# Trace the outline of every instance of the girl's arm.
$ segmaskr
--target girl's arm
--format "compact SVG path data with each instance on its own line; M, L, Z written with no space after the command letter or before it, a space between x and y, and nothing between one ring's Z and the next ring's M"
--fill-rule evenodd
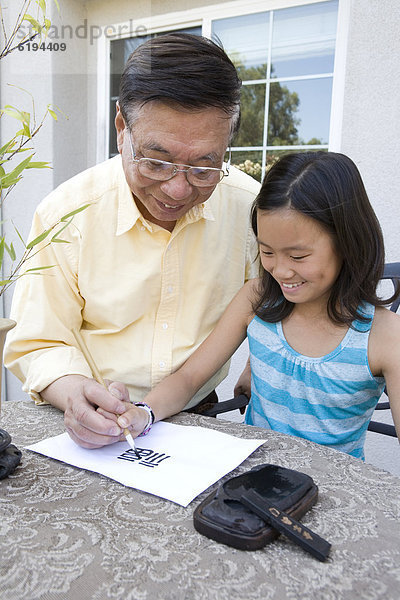
M386 387L397 436L400 442L400 316L384 308L377 308L371 332L370 342L369 359L371 369L374 375L383 375L385 379Z
M230 358L246 337L247 326L253 316L252 307L253 291L259 280L250 280L239 291L228 306L214 329L206 339L185 363L174 373L164 379L144 398L144 402L151 406L157 421L173 415L181 411L195 394ZM125 422L132 427L134 435L139 435L142 430L137 411L144 412L142 408L132 407L117 420L121 426Z

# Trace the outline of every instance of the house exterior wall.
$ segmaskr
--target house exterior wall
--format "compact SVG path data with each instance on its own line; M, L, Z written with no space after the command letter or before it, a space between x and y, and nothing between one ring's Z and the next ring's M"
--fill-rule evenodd
M400 148L400 81L398 64L400 53L400 4L395 0L368 0L354 0L350 2L349 23L343 104L342 138L340 151L350 156L358 166L361 172L368 194L383 228L387 253L387 261L400 261L400 240L399 236L400 210L399 194L400 184L399 154Z

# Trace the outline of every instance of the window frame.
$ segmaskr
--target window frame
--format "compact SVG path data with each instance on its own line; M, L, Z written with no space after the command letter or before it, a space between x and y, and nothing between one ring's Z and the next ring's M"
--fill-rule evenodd
M204 16L204 7L196 7L182 11L177 11L150 17L116 23L108 27L106 31L107 35L100 37L97 41L97 124L96 163L103 162L109 155L110 113L109 115L110 97L110 61L111 41L132 37L136 35L166 32L172 29L176 29L201 26L204 37L211 37L213 20L217 19L241 16L261 12L314 4L330 0L270 0L267 7L264 0L252 0L245 4L240 0L235 0L230 2L216 4L207 8L207 16ZM334 151L340 151L343 114L345 69L347 49L347 41L350 16L350 5L346 0L339 0L336 42L334 67L332 75L332 94L329 130L329 138L328 149ZM269 147L263 146L263 159ZM251 151L252 147L246 147L242 149ZM297 146L288 146L288 149L295 149ZM292 78L279 78L279 80L289 80ZM265 119L269 117L266 111ZM314 149L313 145L307 148Z

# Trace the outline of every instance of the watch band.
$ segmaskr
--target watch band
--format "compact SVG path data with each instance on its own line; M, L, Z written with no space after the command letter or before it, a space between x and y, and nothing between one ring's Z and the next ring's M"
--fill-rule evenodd
M143 402L135 402L134 405L142 408L147 412L148 416L148 421L144 429L140 435L141 436L148 434L152 427L155 421L155 416L153 411L149 405Z

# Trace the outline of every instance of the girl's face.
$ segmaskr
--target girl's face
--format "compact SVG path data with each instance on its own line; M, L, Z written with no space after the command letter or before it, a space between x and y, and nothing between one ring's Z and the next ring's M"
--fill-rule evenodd
M329 297L331 288L336 280L342 264L342 260L335 249L331 235L315 220L295 210L288 208L283 208L270 211L258 211L257 219L258 239L262 265L280 285L283 294L288 301L298 304L309 303L326 303Z

